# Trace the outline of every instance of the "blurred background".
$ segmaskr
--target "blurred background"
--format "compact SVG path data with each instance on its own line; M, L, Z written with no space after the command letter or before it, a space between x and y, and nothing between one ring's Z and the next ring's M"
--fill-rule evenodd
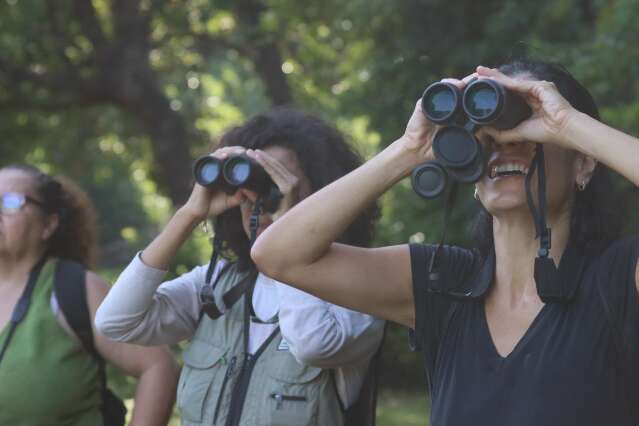
M136 251L145 246L190 192L192 159L206 152L226 129L269 107L288 103L318 114L337 126L364 157L369 158L400 135L416 101L429 83L447 76L461 77L473 71L477 64L493 66L523 55L562 63L593 93L606 123L639 136L639 3L635 0L538 0L534 2L483 0L314 0L0 0L0 163L28 162L54 174L65 174L81 184L95 202L100 215L100 273L112 281ZM409 351L405 329L391 326L383 354L379 422L380 426L426 424L427 402L420 356ZM377 228L377 245L438 240L441 230L441 201L426 202L415 195L406 179L382 198L383 216ZM199 230L180 253L172 274L181 273L205 261L211 252L206 235ZM476 207L469 191L460 196L449 233L451 242L469 244L468 225ZM627 211L626 232L636 229L639 207L638 191L619 178L611 189L618 197L620 209ZM132 383L114 371L111 381L122 396L131 397Z

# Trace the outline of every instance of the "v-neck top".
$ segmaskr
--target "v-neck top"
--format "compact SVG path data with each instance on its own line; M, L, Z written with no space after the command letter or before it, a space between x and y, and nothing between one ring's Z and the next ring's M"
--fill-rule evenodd
M436 247L427 245L411 245L411 259L415 300L416 324L413 335L415 344L423 353L432 401L431 426L573 426L604 425L627 426L639 424L636 416L639 411L639 299L636 289L635 274L639 251L639 235L615 242L602 253L595 255L581 254L584 267L579 271L570 269L575 265L559 265L563 280L571 280L576 290L572 301L546 303L511 352L503 358L497 351L489 330L484 307L486 293L492 284L494 272L477 252L457 247L444 247L439 256L441 288L432 288L428 279L428 264Z

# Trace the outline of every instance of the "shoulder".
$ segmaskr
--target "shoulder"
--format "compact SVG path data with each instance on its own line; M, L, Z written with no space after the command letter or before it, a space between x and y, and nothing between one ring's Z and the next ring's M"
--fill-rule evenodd
M614 306L626 305L629 301L637 299L637 285L639 281L639 235L633 235L617 240L611 244L602 252L592 257L592 261L585 273L584 280L586 292L597 291Z
M601 275L606 275L610 278L615 277L622 273L626 274L630 273L634 276L636 272L636 267L639 256L639 233L619 239L610 244L606 249L596 256L594 264Z
M411 265L414 287L427 285L430 280L429 274L433 272L438 272L440 281L449 289L462 288L473 288L472 281L483 264L483 258L477 250L473 250L457 246L441 246L438 250L438 245L410 244Z

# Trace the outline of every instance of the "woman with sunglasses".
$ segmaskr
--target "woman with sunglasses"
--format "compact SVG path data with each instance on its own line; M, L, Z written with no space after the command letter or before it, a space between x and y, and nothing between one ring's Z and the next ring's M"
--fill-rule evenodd
M251 251L258 266L266 273L334 303L400 323L414 330L414 342L422 349L432 397L431 426L459 425L522 426L608 425L625 426L639 425L639 235L620 239L612 211L624 208L609 202L608 166L639 187L639 140L600 123L596 105L589 92L564 69L554 64L521 60L493 69L482 67L463 80L447 79L461 90L474 78L491 79L525 99L533 114L514 129L500 131L484 126L476 135L489 154L486 174L476 184L476 198L480 204L479 249L421 244L366 249L335 243L335 239L366 206L421 163L434 158L431 145L437 127L426 119L418 102L403 135L363 166L300 203L260 236ZM538 163L542 145L545 159L547 223L552 230L549 259L536 236L536 223L528 203L526 177L539 176L532 166ZM535 178L531 186L534 201L543 191Z
M0 424L16 426L49 425L103 425L105 420L102 413L104 388L98 362L85 348L61 308L61 296L54 291L54 278L60 259L77 262L85 268L92 267L95 250L95 224L93 208L85 194L70 181L51 177L34 167L23 165L10 165L0 169ZM93 345L100 356L110 363L139 379L131 425L160 425L168 422L174 399L174 389L177 378L177 367L167 348L145 348L111 341L94 331ZM85 278L86 288L86 305L89 311L88 328L98 306L108 291L108 285L94 273L87 269ZM29 298L28 309L14 328L11 320Z
M242 154L266 172L283 196L276 211L257 212L258 194L242 187L233 195L196 184L186 204L179 208L158 237L137 256L120 276L97 313L96 324L105 335L118 340L143 344L175 343L185 340L191 341L183 354L184 366L178 388L178 401L183 425L272 426L340 426L345 424L366 426L374 422L374 411L369 399L373 394L360 392L369 366L380 344L384 322L364 314L336 306L263 275L254 267L249 254L252 235L262 233L295 203L356 167L360 161L337 131L314 116L289 109L278 109L254 117L223 135L219 148L211 155L223 161ZM161 282L166 270L178 250L196 226L208 218L213 219L216 238L233 261L222 260L198 267L168 282ZM375 209L371 207L361 213L339 238L350 244L365 246L370 243ZM346 423L351 413L357 413L354 423Z

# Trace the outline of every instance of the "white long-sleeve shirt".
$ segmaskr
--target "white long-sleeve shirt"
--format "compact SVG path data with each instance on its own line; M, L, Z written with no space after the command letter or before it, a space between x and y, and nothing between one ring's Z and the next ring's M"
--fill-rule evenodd
M371 316L334 305L263 275L258 274L252 301L256 315L261 321L266 321L277 315L282 336L294 357L302 364L335 369L335 378L339 395L346 408L357 399L368 366L381 341L383 333L384 322ZM205 284L207 265L199 266L171 281L161 282L167 272L146 266L137 254L118 279L96 313L95 324L99 332L114 340L145 345L170 344L191 338L197 328L201 310L200 291ZM251 322L249 333L249 352L254 353L278 325ZM213 277L213 281L223 266L223 262L218 262Z

